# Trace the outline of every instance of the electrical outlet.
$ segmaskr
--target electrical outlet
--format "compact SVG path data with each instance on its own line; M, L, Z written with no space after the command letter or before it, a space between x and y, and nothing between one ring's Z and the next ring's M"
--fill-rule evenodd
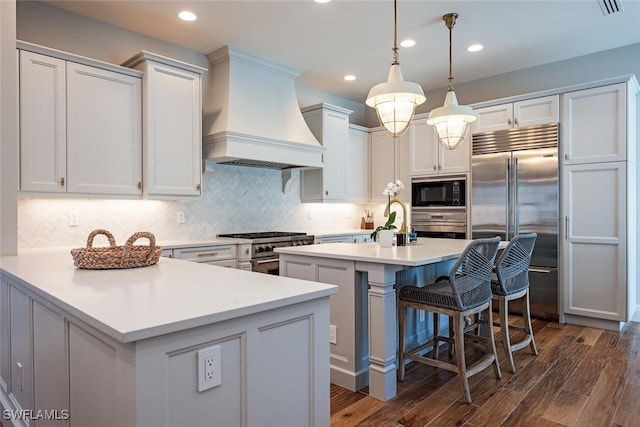
M222 377L221 366L221 349L220 345L210 347L197 351L197 357L198 393L220 385Z
M332 344L337 344L337 329L336 325L330 325L329 332L330 333L329 338L329 342Z
M177 213L177 223L182 224L184 224L186 220L186 217L185 212L181 211Z
M74 212L72 212L68 214L68 218L69 226L78 226L80 225L78 213Z
M421 323L425 322L425 311L421 310L418 310L418 319Z

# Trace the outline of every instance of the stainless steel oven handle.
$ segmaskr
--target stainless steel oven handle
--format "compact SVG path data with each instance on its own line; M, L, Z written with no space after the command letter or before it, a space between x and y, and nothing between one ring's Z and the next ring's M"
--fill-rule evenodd
M531 267L527 270L530 272L541 273L551 273L552 271L553 270L542 268Z
M251 262L255 265L259 265L276 262L279 262L279 258L269 258L271 259L261 260L254 260Z

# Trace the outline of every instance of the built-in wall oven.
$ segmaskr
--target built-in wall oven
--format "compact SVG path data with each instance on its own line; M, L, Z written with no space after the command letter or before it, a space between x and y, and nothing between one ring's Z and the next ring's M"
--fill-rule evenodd
M417 233L418 237L430 237L463 239L467 238L467 214L466 203L467 189L465 176L452 176L448 177L431 177L413 178L411 184L411 227Z
M279 257L278 253L274 252L274 248L313 244L315 236L304 233L294 232L253 232L249 233L219 234L218 237L240 239L244 239L251 243L251 271L275 275L279 275Z

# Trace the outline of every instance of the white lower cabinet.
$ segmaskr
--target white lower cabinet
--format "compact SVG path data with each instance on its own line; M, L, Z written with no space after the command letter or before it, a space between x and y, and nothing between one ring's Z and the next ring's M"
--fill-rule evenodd
M236 247L235 243L230 245L218 245L199 247L177 248L173 249L173 258L195 262L232 268L236 268L237 264Z
M369 234L345 234L331 235L324 237L314 237L314 244L334 243L338 242L343 243L367 243L372 241Z
M564 287L564 314L576 315L622 322L628 322L630 314L627 305L629 300L627 268L632 268L627 262L627 184L627 171L626 162L613 162L578 165L567 168L564 173L564 184L563 211L565 215L565 231L563 245Z

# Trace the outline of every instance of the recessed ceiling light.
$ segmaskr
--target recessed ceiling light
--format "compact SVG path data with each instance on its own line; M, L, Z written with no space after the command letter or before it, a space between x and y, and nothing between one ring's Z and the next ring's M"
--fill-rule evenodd
M405 48L412 47L417 43L414 40L410 39L405 39L407 40L403 40L400 44L401 47L407 47Z
M470 52L477 52L483 49L483 45L479 44L473 44L469 46L468 45L467 51Z
M184 20L185 21L194 21L198 18L197 17L193 12L187 11L181 11L178 15L180 19Z
M314 0L315 2L320 3L327 3L331 1L332 0Z
M356 80L356 76L354 75L349 74L344 76L344 80L349 81L351 81Z

